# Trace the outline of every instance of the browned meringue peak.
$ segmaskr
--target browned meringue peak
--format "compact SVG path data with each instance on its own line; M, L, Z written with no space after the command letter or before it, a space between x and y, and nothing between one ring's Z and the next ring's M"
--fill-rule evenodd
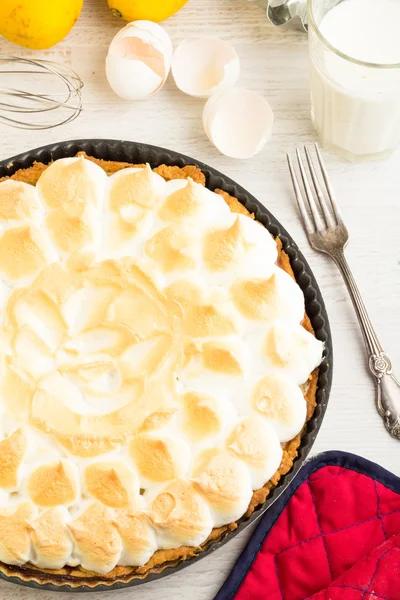
M171 407L173 408L168 408L157 410L153 412L145 418L142 425L140 429L141 432L145 431L149 431L162 428L166 426L177 411L179 407Z
M304 298L301 289L293 279L284 271L277 267L272 275L269 279L262 279L258 278L237 280L231 287L231 297L235 306L247 319L259 321L272 321L281 318L285 318L295 322L300 323L304 315Z
M0 220L7 221L17 220L18 221L28 221L33 219L39 215L41 211L36 192L35 187L25 183L9 179L0 183Z
M84 475L84 481L87 492L97 500L108 506L115 508L126 508L130 505L135 494L139 494L139 483L133 471L120 462L104 461L105 462L92 463L85 468Z
M235 376L243 374L242 358L240 355L241 348L234 344L222 340L220 341L213 341L205 342L202 346L202 358L204 367L214 372L227 375Z
M236 307L245 317L255 320L261 320L265 321L274 318L277 311L280 298L277 292L275 275L272 275L270 279L262 279L244 280L236 281L231 287L231 293L233 302Z
M205 208L204 203L204 187L196 183L189 177L185 187L179 189L167 197L159 213L160 218L165 221L192 222L198 217Z
M254 389L252 401L254 409L272 423L279 436L280 441L285 442L293 438L302 428L306 419L307 406L302 392L299 386L289 377L282 373L272 373L259 380Z
M99 202L99 188L106 179L105 172L98 166L82 157L57 160L53 163L43 172L38 181L36 186L40 193L46 205L53 210L62 207L69 216L81 218L85 211L87 205L96 206Z
M274 475L280 464L282 457L282 449L276 431L269 423L255 415L243 419L233 430L226 442L228 450L235 456L241 459L249 467L253 489L259 489Z
M3 402L10 414L19 419L28 419L31 402L34 392L34 388L30 381L26 379L22 372L17 372L10 357L6 357L4 363L2 376L0 379L0 394Z
M0 509L0 560L5 563L11 565L21 565L28 561L30 557L31 539L30 540L31 527L29 523L36 515L36 509L33 504L26 502L12 508L4 508Z
M212 271L222 271L239 261L250 245L245 238L239 217L236 218L232 225L225 229L216 229L211 231L205 236L203 250L203 260L208 269Z
M77 519L71 522L68 526L73 535L80 558L80 563L83 568L92 571L100 573L106 573L113 569L117 563L122 549L122 544L121 539L113 523L115 522L115 514L112 508L107 507L96 501L90 504Z
M220 406L215 399L210 396L193 391L184 394L183 399L183 431L189 437L191 441L200 442L210 437L214 437L221 433L223 425L223 412Z
M14 490L18 488L19 478L19 469L25 455L27 448L27 439L23 428L19 428L11 435L0 442L0 488Z
M158 494L149 506L149 515L157 530L159 543L161 548L172 548L183 545L197 546L207 538L213 527L213 523L209 508L204 500L196 491L190 482L178 479L170 483Z
M130 444L130 453L133 461L140 475L150 481L159 482L168 481L183 476L187 471L190 458L190 450L186 443L178 437L165 433L157 431L145 433L147 432L140 433L133 438Z
M275 374L271 374L261 378L255 387L253 395L253 404L254 408L265 416L272 419L280 421L284 423L290 421L291 418L290 393L288 397L287 391L291 391L291 385L289 390L285 390L285 379Z
M36 275L44 266L51 262L52 258L52 253L45 235L40 229L30 225L25 225L18 227L8 229L3 233L0 239L0 270L9 280L15 280Z
M122 538L123 546L123 554L118 564L133 566L144 566L157 549L157 542L154 530L152 526L149 518L146 514L129 509L129 510L117 510L114 524Z
M300 385L307 381L309 375L320 362L323 352L323 343L299 324L295 324L275 323L270 329L266 337L264 349L265 356L272 365L280 370L284 370L286 374L290 375L296 383Z
M127 215L126 221L129 221L129 212L125 210L131 206L137 205L146 209L153 209L159 201L160 195L160 187L164 182L159 175L154 173L147 163L146 167L138 171L130 168L122 170L110 178L109 203L111 210L122 212L123 216Z
M38 506L47 507L52 507L60 505L71 505L76 501L78 490L77 482L75 472L71 464L66 460L61 460L54 463L41 465L31 472L27 486L28 493L31 498Z
M173 226L168 226L158 232L145 243L145 252L149 258L153 259L158 265L162 272L169 273L176 271L187 271L195 268L195 259L190 254L191 239L193 235L181 229L177 229Z
M50 234L52 240L58 249L65 253L71 253L81 249L93 242L93 237L90 225L87 219L75 216L71 216L61 207L50 212L46 218L46 227Z
M183 321L183 332L190 337L212 337L227 336L238 332L238 325L235 318L231 311L225 310L213 305L196 305L188 308Z
M49 351L54 351L59 348L66 333L66 325L57 305L45 294L41 291L33 289L24 289L20 294L18 288L10 299L6 308L6 313L9 321L13 324L14 328L18 328L27 327L32 330L41 341L48 347Z
M31 537L34 549L34 553L35 559L30 561L43 568L52 569L60 569L66 564L72 552L73 548L72 539L66 524L69 517L68 511L63 507L58 507L47 510L35 519L30 521L30 526L32 530Z
M196 487L212 508L216 527L238 519L246 511L252 495L251 481L246 466L221 448L210 448L205 450L197 456L192 473L192 478Z

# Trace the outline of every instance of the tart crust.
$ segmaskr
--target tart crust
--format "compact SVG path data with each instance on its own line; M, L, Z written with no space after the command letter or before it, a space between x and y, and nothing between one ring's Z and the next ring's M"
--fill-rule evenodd
M236 521L218 528L214 528L205 542L197 547L182 546L178 548L167 550L157 550L143 567L133 567L117 566L104 576L79 567L65 567L61 569L40 569L29 563L21 566L13 566L0 563L0 572L7 577L17 577L25 582L33 582L42 585L50 583L58 587L66 585L72 588L77 588L83 585L93 589L100 585L110 587L118 582L127 584L134 579L144 579L151 573L159 573L168 567L173 567L190 558L198 555L212 543L220 541L230 532L239 527ZM259 505L264 503L272 488L276 486L282 476L289 472L297 455L301 440L302 431L294 438L285 444L283 450L283 457L279 468L271 479L261 489L254 491L247 510L241 519L248 519ZM202 171L194 165L188 165L184 167L162 165L152 169L166 180L192 178L195 182L205 185L206 179ZM49 165L35 161L32 167L18 170L10 177L0 178L0 182L8 178L35 185L43 172ZM303 390L307 406L307 421L312 417L316 404L316 396L319 370L315 368ZM98 165L109 175L127 167L145 167L144 163L137 165L124 162L108 161L92 157L80 151L77 156L82 156ZM233 213L240 213L255 218L237 199L220 189L213 190L222 196ZM282 243L278 236L276 240L278 252L278 265L295 280L289 257L282 247ZM305 329L314 334L314 332L309 316L305 313L302 324Z

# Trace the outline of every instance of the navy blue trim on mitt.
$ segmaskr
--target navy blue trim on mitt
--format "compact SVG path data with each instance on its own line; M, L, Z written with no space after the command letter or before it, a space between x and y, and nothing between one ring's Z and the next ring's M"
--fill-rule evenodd
M400 494L400 478L385 469L377 464L357 455L340 451L330 451L320 454L306 462L295 478L287 488L267 510L250 541L239 557L230 574L213 600L232 600L240 587L253 563L265 539L290 500L301 484L313 473L326 466L339 466L366 475L379 482L396 493Z

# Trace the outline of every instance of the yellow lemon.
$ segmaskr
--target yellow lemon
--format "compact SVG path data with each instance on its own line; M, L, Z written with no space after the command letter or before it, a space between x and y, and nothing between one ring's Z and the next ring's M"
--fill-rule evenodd
M108 0L108 5L112 13L128 22L138 20L148 20L158 22L166 19L176 13L189 0Z
M55 45L67 35L77 20L82 8L83 0L0 0L0 34L13 43L33 49L44 49Z

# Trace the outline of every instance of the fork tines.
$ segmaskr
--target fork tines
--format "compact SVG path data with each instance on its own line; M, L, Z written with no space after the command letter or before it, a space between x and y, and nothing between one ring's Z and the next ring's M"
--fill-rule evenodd
M300 153L299 149L296 149L297 160L302 181L305 193L305 200L301 190L298 177L289 154L287 154L287 159L297 201L307 234L309 235L315 232L334 228L338 225L343 225L343 220L332 189L327 172L317 143L315 149L320 172L325 186L327 197L323 192L321 186L311 154L308 147L304 147L305 155L310 175L307 175L307 171Z

